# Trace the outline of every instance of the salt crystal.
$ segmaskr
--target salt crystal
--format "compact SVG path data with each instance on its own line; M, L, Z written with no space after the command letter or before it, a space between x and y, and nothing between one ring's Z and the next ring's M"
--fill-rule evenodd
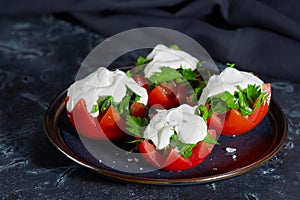
M232 158L235 162L237 157L236 155L232 155Z
M227 153L232 153L236 152L237 149L235 148L230 147L226 147L225 149Z

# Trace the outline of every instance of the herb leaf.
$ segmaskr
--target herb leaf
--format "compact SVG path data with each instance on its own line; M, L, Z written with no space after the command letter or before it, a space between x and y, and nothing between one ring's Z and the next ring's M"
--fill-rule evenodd
M127 126L126 129L127 131L135 136L137 136L141 137L141 132L142 134L145 130L147 125L148 125L149 121L148 122L147 118L136 117L128 115L126 117L126 122Z
M177 134L176 133L174 134L170 137L170 144L172 147L177 149L181 155L185 158L187 158L191 156L193 152L192 151L193 147L194 147L198 144L186 144L180 141Z
M182 50L177 46L179 45L174 44L169 47L170 48L176 50Z
M261 86L257 85L253 85L249 84L246 89L241 89L238 85L237 90L234 94L232 94L227 91L221 93L209 98L208 99L206 103L210 105L211 112L216 112L220 114L227 112L228 110L233 108L238 110L240 111L242 116L252 115L253 111L253 110L257 109L265 100L268 96L269 95L265 92L261 90ZM200 110L203 114L204 110Z
M141 56L139 56L136 62L136 66L138 66L149 63L151 60L152 59L148 59Z
M131 70L127 70L125 74L128 76L126 77L131 77Z
M210 105L212 112L216 112L220 114L224 113L230 109L234 108L237 109L239 108L238 100L235 96L230 93L226 91L223 93L221 93L214 96L210 98L209 99Z
M211 115L211 114L207 108L203 105L200 105L198 108L204 121L206 122L208 117L212 116Z
M207 136L201 141L206 143L220 145L220 143L213 138L210 134L205 135Z
M246 116L252 114L252 110L248 104L247 105L246 99L246 95L243 94L243 90L238 86L238 91L236 93L238 94L239 100L240 109L242 116Z
M96 103L95 105L93 105L91 112L92 114L98 112L99 111L99 107Z
M130 89L130 88L127 87L127 92L125 96L122 100L121 102L112 104L113 105L115 110L121 115L125 116L130 114L130 106L132 103L137 101L140 100L141 97Z
M197 78L197 76L195 72L191 69L182 69L182 73L183 77L187 80L196 80Z
M268 96L268 94L266 92L262 91L260 86L256 85L250 85L245 89L247 89L246 93L247 97L247 101L248 100L250 105L253 107L254 103L255 105L254 109L258 108L266 99Z
M111 96L106 96L105 98L101 100L98 104L98 110L102 113L104 113L110 106L111 105L113 104L113 97Z
M182 76L177 70L169 67L164 66L160 68L161 70L161 72L155 72L150 78L151 81L156 84L160 83L164 83L166 82L175 80L181 78Z
M233 68L235 67L235 63L226 63L226 66Z

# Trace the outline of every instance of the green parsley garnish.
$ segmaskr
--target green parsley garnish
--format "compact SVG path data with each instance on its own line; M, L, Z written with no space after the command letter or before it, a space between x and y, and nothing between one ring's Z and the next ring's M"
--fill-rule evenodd
M210 134L205 135L207 136L201 141L209 144L213 144L220 145L220 143L215 140Z
M197 76L195 72L191 69L182 69L182 73L183 77L187 80L192 80L192 81L197 79Z
M128 70L128 72L127 70L125 74L128 76L126 77L131 77L131 70Z
M174 44L169 47L170 48L176 50L181 50L178 45Z
M99 108L97 104L95 105L93 105L91 112L92 114L98 112L99 110Z
M180 154L185 158L187 158L191 156L192 155L192 151L193 147L194 147L198 144L186 144L180 141L177 134L175 132L170 138L170 145L174 148L178 149Z
M98 103L98 110L102 113L103 113L112 105L113 101L113 97L111 96L107 96Z
M209 104L210 108L209 112L216 112L220 114L222 114L233 108L239 110L243 116L251 115L255 109L256 109L265 101L268 96L267 92L262 91L260 86L258 85L253 85L249 84L246 89L241 89L238 85L237 89L239 89L233 94L230 93L226 91L209 98L208 99L206 103L207 104ZM205 114L204 110L200 108L198 109L201 111L202 115ZM211 113L208 114L211 115Z
M155 72L150 78L151 81L155 84L164 83L176 80L182 78L182 75L175 69L165 66L164 66L160 68L162 70L159 72Z
M204 121L206 122L208 117L211 117L209 112L207 108L203 105L200 105L199 108L199 110Z
M226 66L233 68L235 67L235 63L226 63Z
M145 129L149 122L147 118L136 117L128 115L126 117L126 122L127 126L126 129L127 131L135 136L139 136L140 138L141 134L145 131Z
M146 64L150 62L151 60L152 59L148 59L141 56L139 56L136 62L136 66L138 66Z
M127 92L125 96L122 100L121 102L112 104L114 107L114 108L120 115L125 116L130 114L130 106L132 103L140 100L140 96L138 95L129 88L127 86Z
M179 83L183 85L189 85L193 88L194 92L195 93L191 94L190 99L191 101L195 100L200 97L201 94L203 90L206 85L205 81L201 79L200 75L197 72L190 69L184 69L180 68L178 69L174 69L166 66L162 66L160 72L156 72L150 77L150 81L153 83L149 86L154 87L162 83L168 83L175 82Z

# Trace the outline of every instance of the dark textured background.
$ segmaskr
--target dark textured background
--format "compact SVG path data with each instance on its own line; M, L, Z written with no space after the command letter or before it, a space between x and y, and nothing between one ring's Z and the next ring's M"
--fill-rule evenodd
M210 54L213 58L223 62L234 62L242 69L260 74L269 75L276 77L295 81L299 82L300 66L300 0L294 0L174 0L71 0L53 0L49 1L31 0L24 1L14 0L0 0L0 14L18 16L22 14L39 16L42 14L52 14L59 15L65 19L85 26L107 37L120 32L137 27L154 26L175 29L192 37L200 43Z
M91 199L245 199L299 199L300 191L300 84L289 80L270 77L263 77L267 81L271 81L273 89L273 97L279 101L287 117L289 125L289 135L282 150L272 159L260 167L244 175L227 180L207 184L179 187L168 187L141 185L113 181L92 172L72 162L50 144L43 130L43 118L49 105L56 95L67 87L73 81L80 64L89 51L105 38L103 36L77 25L72 24L51 15L30 17L26 16L18 17L0 17L0 169L0 198L5 199L74 199L86 198Z

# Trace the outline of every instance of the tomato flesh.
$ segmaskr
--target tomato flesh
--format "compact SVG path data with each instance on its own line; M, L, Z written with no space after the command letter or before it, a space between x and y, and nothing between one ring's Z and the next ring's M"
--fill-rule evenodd
M131 110L131 115L135 117L139 117L143 118L147 116L147 111L148 111L147 107L146 107L142 104L137 102L133 102L130 107L130 108L132 111Z
M142 153L142 154L146 161L147 161L152 165L157 168L166 170L171 171L175 171L186 170L194 167L198 165L206 159L211 152L214 146L214 144L210 144L202 142L199 142L192 150L192 154L189 158L184 158L181 154L177 153L173 148L170 148L170 150L167 155L168 156L164 156L157 151L154 144L150 143L148 140L144 140L139 144L138 145L139 152ZM208 133L209 134L215 139L216 139L216 132L213 130L209 130Z
M166 109L167 109L178 106L179 104L179 103L175 95L171 89L166 85L157 85L149 94L148 101L148 105L151 106L160 108L162 107Z
M271 96L271 84L269 83L267 84L263 84L262 86L262 90L268 93L269 95L265 102L262 103L258 108L254 110L252 114L247 116L242 116L240 111L239 111L235 109L231 109L225 113L221 114L213 113L211 118L207 118L208 126L208 127L214 129L219 133L222 135L228 136L239 135L249 131L258 125L264 118L267 114L268 113Z
M197 103L195 102L190 101L189 96L189 89L188 89L184 86L175 82L172 83L168 84L162 84L157 86L150 92L148 96L149 96L148 105L160 108L162 107L166 109L167 109L179 106L181 104L187 104L194 105Z

